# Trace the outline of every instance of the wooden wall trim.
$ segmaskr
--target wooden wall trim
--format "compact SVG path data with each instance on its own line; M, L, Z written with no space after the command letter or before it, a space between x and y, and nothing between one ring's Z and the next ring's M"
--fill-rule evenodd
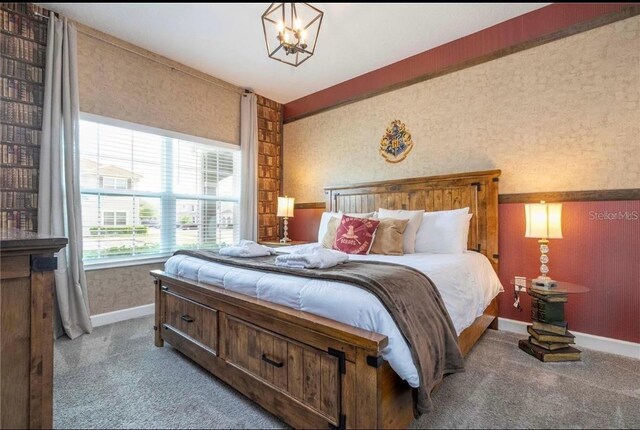
M596 190L574 191L544 192L531 193L499 194L499 204L516 203L536 203L542 200L549 202L566 202L597 201L619 201L640 200L640 189L615 189L611 190ZM326 202L311 202L309 203L299 203L295 204L295 209L326 209Z
M312 202L308 203L295 203L294 205L294 209L325 209L326 207L326 203L324 202Z
M329 186L324 187L325 192L328 190L335 190L361 188L383 186L403 185L430 182L457 180L494 175L496 176L496 181L502 170L488 170L486 171L478 171L453 174L448 174L423 177L396 179L384 180L380 181L349 184Z
M547 192L529 193L507 194L499 195L499 203L537 203L543 200L547 202L570 202L593 201L610 201L633 200L640 200L640 189L614 189L612 190L596 190L574 191Z
M427 80L537 46L640 14L640 5L629 3L583 3L577 4L555 3L437 47L290 102L284 105L284 124Z

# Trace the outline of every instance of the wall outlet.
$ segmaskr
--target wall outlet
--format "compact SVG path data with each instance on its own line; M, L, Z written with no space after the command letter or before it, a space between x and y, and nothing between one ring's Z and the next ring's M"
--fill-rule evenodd
M516 292L526 292L526 277L519 276L515 276L514 287Z

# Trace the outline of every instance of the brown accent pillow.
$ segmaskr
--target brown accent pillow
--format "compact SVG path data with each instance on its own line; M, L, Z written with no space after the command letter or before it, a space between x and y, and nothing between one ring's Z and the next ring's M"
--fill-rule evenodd
M380 223L376 231L372 246L369 252L372 254L393 255L403 255L403 234L406 229L410 219L402 219L382 218L384 219L379 219Z
M337 217L332 217L327 224L327 229L321 243L322 247L332 249L335 241L336 235L337 230L340 224L341 218Z

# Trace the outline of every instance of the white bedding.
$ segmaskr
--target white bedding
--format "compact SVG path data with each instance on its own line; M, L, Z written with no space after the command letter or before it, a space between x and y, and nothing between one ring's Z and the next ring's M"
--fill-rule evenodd
M358 287L344 283L273 273L266 273L237 268L182 255L175 255L164 264L167 273L206 283L214 283L230 290L341 322L356 327L386 335L389 339L388 346L383 349L382 354L396 373L413 387L419 387L419 376L407 344L389 313L380 301L372 294ZM418 253L399 256L369 255L350 255L351 260L383 261L397 263L412 267L426 274L439 290L458 334L473 323L495 296L503 289L491 265L484 255L470 251L459 254L436 254ZM292 252L297 246L279 248L278 252Z

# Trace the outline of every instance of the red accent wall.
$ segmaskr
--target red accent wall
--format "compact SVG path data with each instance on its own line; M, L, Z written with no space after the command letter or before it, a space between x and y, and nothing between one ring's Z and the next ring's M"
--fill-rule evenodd
M633 7L634 3L554 3L437 47L306 96L288 103L284 107L284 122L308 115L381 90L428 75L436 75L472 63L488 59L500 52L516 50L524 44L538 40L589 21Z
M599 202L569 202L563 204L563 239L550 240L549 265L552 278L585 285L591 289L590 293L571 295L566 308L566 316L570 330L639 343L640 339L640 201L603 201ZM499 276L506 291L500 295L500 317L530 322L530 301L525 294L521 300L523 311L516 310L513 306L513 287L509 281L516 275L537 277L539 266L539 247L537 240L524 237L525 225L524 204L499 204L499 211ZM296 240L316 240L318 226L323 209L297 209L289 225L290 236Z
M294 209L294 217L288 220L289 236L293 240L316 242L317 240L317 234L320 222L321 215L326 210L314 208L315 209Z
M602 201L598 202L574 202L564 203L562 217L563 239L550 240L549 265L549 274L553 279L564 280L587 286L592 290L588 293L570 295L565 311L570 330L639 343L640 341L640 201ZM530 322L530 302L527 296L521 301L524 309L521 313L513 307L513 288L509 281L516 275L536 277L539 272L539 246L536 239L524 238L525 225L524 204L499 204L499 275L505 290L500 299L500 313L502 317Z

